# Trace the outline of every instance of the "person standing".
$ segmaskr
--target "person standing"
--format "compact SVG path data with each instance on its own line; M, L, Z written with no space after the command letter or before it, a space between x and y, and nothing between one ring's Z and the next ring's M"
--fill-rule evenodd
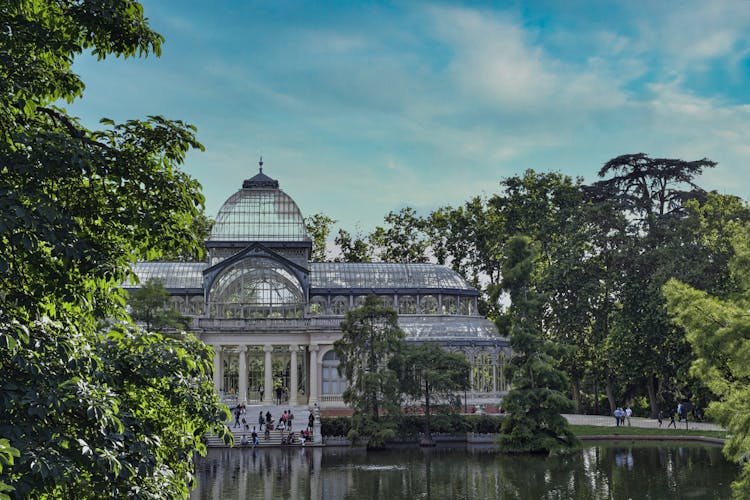
M312 430L314 426L314 416L312 412L312 410L309 415L308 422L308 428Z
M290 408L287 413L287 420L289 429L293 429L293 427L292 426L294 417Z
M625 417L628 426L631 426L631 422L632 410L628 405L627 408L625 410Z
M259 397L259 401L262 403L264 395L264 387L261 383L258 388Z
M281 405L281 399L283 390L281 386L279 386L276 388L276 392L277 404Z
M265 422L265 421L262 410L261 412L260 410L258 421L259 425L259 430L261 431L263 430L263 426Z

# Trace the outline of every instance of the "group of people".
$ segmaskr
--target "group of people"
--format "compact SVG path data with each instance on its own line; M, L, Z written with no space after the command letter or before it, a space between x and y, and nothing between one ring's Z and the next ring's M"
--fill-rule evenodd
M275 390L276 404L281 404L285 402L289 401L289 395L287 387L277 386ZM258 391L259 399L262 403L264 397L265 391L264 385L258 385Z
M625 425L626 421L628 426L631 426L631 422L632 410L628 405L624 411L621 407L617 407L614 412L614 417L616 421L616 426Z

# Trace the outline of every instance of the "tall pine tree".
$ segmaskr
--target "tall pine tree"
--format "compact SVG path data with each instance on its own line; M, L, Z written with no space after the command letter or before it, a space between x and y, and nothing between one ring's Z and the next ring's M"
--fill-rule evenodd
M509 239L505 246L503 268L503 287L510 295L511 300L510 321L510 344L515 354L506 367L506 373L512 388L502 402L509 413L503 422L501 436L497 442L505 452L549 452L575 446L578 442L561 413L573 410L573 403L564 395L569 383L566 375L555 367L553 361L557 354L555 346L541 335L541 320L544 301L530 284L538 251L530 238L526 236L516 236Z

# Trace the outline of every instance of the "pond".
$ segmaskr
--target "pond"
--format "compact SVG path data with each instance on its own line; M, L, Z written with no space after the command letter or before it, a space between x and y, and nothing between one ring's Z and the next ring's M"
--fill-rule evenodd
M567 457L510 456L497 453L488 448L444 447L422 449L412 446L374 452L348 448L240 449L211 449L207 457L198 462L198 486L191 496L191 500L238 499L388 499L465 499L478 500L504 498L557 499L633 498L646 499L683 498L698 499L731 498L730 485L739 469L723 458L720 447L689 444L644 444L628 442L586 447Z

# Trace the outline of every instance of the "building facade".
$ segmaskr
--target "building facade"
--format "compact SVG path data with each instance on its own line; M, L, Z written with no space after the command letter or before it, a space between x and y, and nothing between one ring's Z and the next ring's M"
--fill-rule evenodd
M501 370L511 351L506 338L498 335L495 325L477 313L478 291L448 267L432 264L310 262L312 245L299 206L279 188L279 182L263 174L261 169L221 206L206 244L207 262L140 262L134 270L141 284L153 278L161 280L170 295L170 306L193 319L193 332L215 349L214 383L226 401L272 404L280 399L286 405L344 406L341 395L347 383L338 373L333 343L341 337L340 323L348 310L359 307L368 295L374 294L399 313L399 325L406 334L407 343L438 342L447 350L463 352L472 364L470 386L465 389L465 404L497 403L508 388ZM125 287L132 291L139 286L127 282Z

